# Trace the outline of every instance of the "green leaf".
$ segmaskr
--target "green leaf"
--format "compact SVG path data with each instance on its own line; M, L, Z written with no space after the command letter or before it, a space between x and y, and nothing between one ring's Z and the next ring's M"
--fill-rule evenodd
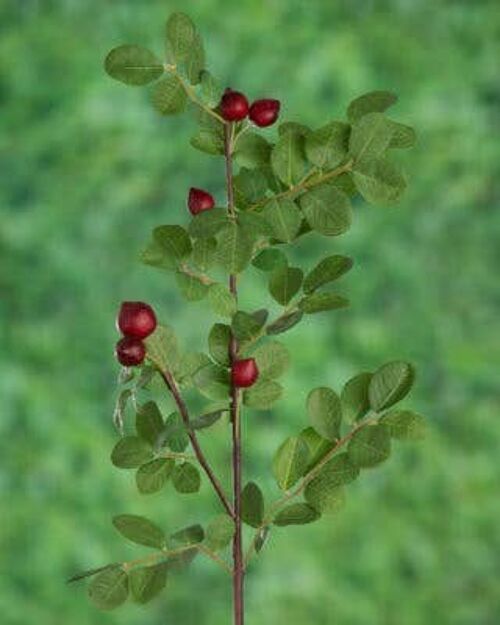
M201 238L196 240L193 244L193 248L191 260L201 271L207 271L212 265L214 261L217 242L213 236L209 238Z
M262 524L264 517L264 497L260 488L255 482L248 482L243 489L241 497L241 510L242 520L248 525L257 529Z
M269 341L256 349L253 354L256 361L260 376L267 379L273 379L278 378L284 374L290 363L290 355L288 349L282 344L276 341Z
M146 567L142 567L134 569L129 573L129 582L132 599L137 603L145 604L152 600L162 591L166 584L167 574L167 568L166 563L161 563L156 565Z
M291 329L300 322L303 316L303 312L299 310L282 315L278 318L267 327L267 335L277 335L285 332Z
M304 298L298 303L300 310L307 314L312 314L325 311L338 309L347 307L349 304L349 300L343 297L333 293L315 293Z
M349 444L347 453L350 460L354 465L363 468L373 467L385 461L390 456L390 435L388 429L382 425L367 425L358 431L351 440Z
M198 85L202 79L202 72L205 67L206 58L202 39L199 33L196 33L191 46L188 57L184 63L186 74L190 83L193 85Z
M249 237L243 228L238 223L229 223L218 235L218 243L216 255L216 260L228 274L237 274L244 270L250 261L252 256L253 244L253 239Z
M375 204L381 203L386 204L392 204L400 200L401 197L406 189L407 183L406 179L400 167L388 161L382 159L368 163L360 163L355 166L352 172L352 177L358 191L367 202Z
M200 301L206 297L208 293L208 285L203 282L199 277L188 274L182 271L178 271L176 274L176 283L181 293L187 301L192 302Z
M306 503L294 503L281 510L275 517L273 521L274 524L282 527L292 525L302 525L312 523L321 517L320 513L310 505Z
M284 441L275 454L273 462L273 472L278 485L283 490L287 490L293 486L302 476L309 461L309 450L307 444L299 437L290 437Z
M224 153L224 140L220 130L217 126L201 125L195 135L190 140L190 144L196 149L205 153L216 156Z
M214 400L225 399L229 393L229 374L226 368L214 364L210 364L198 370L194 376L193 381L198 390L205 396Z
M342 418L341 404L338 395L331 389L327 387L319 387L312 390L309 394L307 400L307 409L311 423L315 430L323 437L329 440L333 441L339 438Z
M337 255L332 255L319 262L316 266L305 278L303 288L304 292L308 294L312 293L317 289L322 286L336 280L351 269L353 265L353 261L348 257Z
M406 396L412 387L415 377L415 369L408 363L400 361L395 361L386 364L379 368L374 374L370 382L368 393L371 408L375 411L379 412L393 405L398 402Z
M277 382L270 380L260 379L254 386L244 391L243 397L243 401L246 406L256 409L265 410L269 409L273 404L281 398L283 391L282 386Z
M245 167L253 168L269 164L272 146L265 138L254 132L247 132L239 138L238 138L234 154L235 158L240 166Z
M66 583L72 583L96 575L102 571L110 569L116 569L121 567L121 563L112 563L107 565L77 573L68 579Z
M347 156L349 144L350 125L346 123L334 121L307 136L305 147L308 160L317 166L322 169L332 169L339 165Z
M164 428L164 423L162 415L157 405L154 401L149 401L138 408L136 416L136 429L139 436L153 446L156 445L159 436L162 432Z
M414 129L410 126L389 120L393 130L393 135L388 148L408 149L413 147L416 143L416 134Z
M190 421L190 425L193 430L198 430L205 429L211 426L218 421L227 410L225 409L220 409L218 410L213 410L209 412L203 414Z
M189 443L189 439L186 430L185 425L181 416L178 412L173 412L166 419L164 432L162 433L163 444L168 446L170 450L177 453L181 453L185 450Z
M156 111L163 115L169 115L178 114L184 111L187 103L187 96L181 82L174 74L167 76L159 81L153 88L151 95L151 101Z
M93 578L88 588L88 596L91 602L100 610L111 610L116 608L125 602L128 596L129 590L129 585L127 573L121 569L114 568L104 570Z
M291 200L286 198L274 199L267 203L261 214L270 225L273 237L278 241L290 243L295 239L300 229L302 222L302 216L301 212L295 203Z
M191 53L192 48L195 42L196 32L196 28L189 16L181 12L174 12L168 19L166 25L166 30L167 46L169 51L172 56L172 60L178 63L186 60Z
M206 538L206 542L209 549L216 551L221 550L231 543L234 534L235 528L233 520L228 516L223 513L212 520L207 527Z
M188 228L189 234L194 238L210 238L214 236L230 223L229 221L226 209L222 208L215 208L210 210L204 211L193 218Z
M158 325L155 331L148 337L144 340L147 351L147 357L162 371L170 371L175 370L179 362L180 356L177 343L177 340L173 331L169 326L163 325Z
M395 410L387 413L380 419L380 423L384 425L388 430L391 437L400 440L419 440L424 438L426 433L426 426L425 419L420 415L408 410Z
M353 126L350 138L349 147L351 155L354 157L356 164L363 163L368 163L378 158L384 154L388 147L394 134L394 129L389 120L381 113L376 112L367 114L358 120Z
M145 254L150 256L145 259L143 253L143 262L160 264L166 268L174 269L185 259L192 253L192 247L190 239L186 231L181 226L175 225L165 225L157 227L153 230L153 243L154 247L146 250Z
M385 91L372 91L361 96L352 101L349 106L347 112L348 118L351 123L354 123L369 113L377 112L382 113L397 102L398 98L395 94Z
M208 301L214 313L226 317L232 317L236 311L237 304L234 296L225 285L217 283L210 286L208 293Z
M160 491L164 487L174 468L175 462L172 458L158 458L140 466L136 474L136 483L138 490L141 494L152 494Z
M176 466L173 472L172 477L173 484L177 492L184 494L191 494L199 491L201 483L201 479L200 474L197 468L189 462L182 463L184 464Z
M306 137L313 131L307 125L295 122L288 121L280 124L278 129L278 133L280 137L281 137L288 133L292 133L296 134L300 136Z
M260 333L262 328L265 323L265 320L263 321L250 314L243 311L237 311L233 317L232 322L232 330L236 338L240 341L245 342L254 340Z
M208 339L209 349L210 354L215 361L222 365L229 366L229 346L232 334L231 333L231 329L228 325L217 323L211 328Z
M166 544L166 538L162 529L149 520L141 516L126 514L114 516L112 520L114 526L120 534L129 540L137 544L159 549L163 549Z
M328 487L319 489L311 487L311 482L305 488L304 495L309 504L322 514L333 514L339 511L345 504L345 492L343 487Z
M263 173L258 169L250 169L242 167L238 175L234 177L234 188L235 202L237 206L243 208L255 202L263 197L267 189L267 180Z
M351 462L347 453L342 453L329 460L320 470L314 478L308 482L304 492L305 499L318 510L321 512L335 511L342 502L342 492L338 488L352 482L359 476L359 468Z
M304 472L304 474L312 470L325 456L333 448L334 444L332 441L326 439L319 435L313 427L309 427L301 431L300 438L305 441L309 449L310 460Z
M341 401L343 414L347 421L351 423L365 416L370 408L370 404L368 394L369 385L372 378L372 374L368 372L363 372L350 379L344 386L341 395Z
M303 273L300 268L290 267L284 267L276 269L272 273L269 282L269 291L273 298L281 305L286 306L299 291L303 280Z
M200 74L202 99L209 107L214 108L219 104L221 97L223 93L223 89L218 81L208 70L204 69Z
M107 56L104 63L105 71L114 79L132 86L142 86L150 83L156 80L163 74L164 70L162 62L151 52L147 49L136 45L122 45L111 50Z
M184 528L176 532L169 537L170 541L171 547L176 548L202 543L205 537L205 533L201 525L195 524Z
M182 571L188 567L196 557L199 553L198 547L194 546L179 553L175 553L169 556L166 562L167 571L171 571L178 572Z
M189 352L182 355L174 372L174 376L180 385L187 388L193 386L193 377L199 369L211 363L209 356L203 353L191 353Z
M272 248L268 248L261 251L253 260L251 264L262 271L272 271L275 269L287 266L287 257L278 249Z
M286 132L281 136L271 152L271 162L273 170L280 180L289 187L297 183L303 178L308 166L305 151L305 140L304 136L295 131Z
M300 199L300 205L308 222L312 229L326 236L337 236L342 234L350 228L352 217L351 205L349 197L339 189L331 185L322 185L312 189L303 195Z
M145 462L152 458L152 448L150 444L141 438L134 436L125 436L118 441L112 451L111 456L111 460L114 466L125 469L138 467Z

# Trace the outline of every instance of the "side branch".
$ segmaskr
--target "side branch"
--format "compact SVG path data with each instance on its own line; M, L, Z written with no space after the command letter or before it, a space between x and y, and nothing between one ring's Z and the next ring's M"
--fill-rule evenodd
M161 374L175 401L182 419L185 426L194 452L198 461L204 470L208 478L212 484L222 504L229 515L234 519L235 515L233 508L226 495L221 485L203 453L199 443L197 437L190 424L189 414L186 405L172 376L169 372L161 371Z

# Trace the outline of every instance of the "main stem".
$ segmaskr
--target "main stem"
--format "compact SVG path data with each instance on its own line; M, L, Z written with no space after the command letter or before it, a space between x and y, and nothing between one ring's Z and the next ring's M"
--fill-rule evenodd
M231 410L232 440L233 446L232 453L234 501L233 505L235 526L235 531L233 539L233 601L234 625L244 625L244 562L242 542L241 496L242 476L241 425L239 399L239 389L231 383ZM235 218L232 162L232 124L226 123L225 128L225 152L228 211L230 217ZM230 341L229 354L231 368L238 356L238 342L233 334ZM237 301L237 275L229 275L229 290Z

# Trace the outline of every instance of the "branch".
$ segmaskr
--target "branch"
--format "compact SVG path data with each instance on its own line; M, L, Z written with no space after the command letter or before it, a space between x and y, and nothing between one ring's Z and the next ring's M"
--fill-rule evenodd
M294 195L299 192L307 190L333 179L351 170L354 162L351 158L348 162L313 180L309 180L309 176L310 172L296 185L280 193L276 194L271 197L266 198L249 207L246 211L252 211L260 209L267 205L270 201L287 198Z
M213 486L222 504L229 515L234 519L235 515L233 508L226 495L221 485L210 466L201 449L196 435L191 426L187 407L171 374L167 371L160 370L161 375L170 391L175 401L184 424L196 457Z
M254 552L257 539L263 528L271 524L276 513L288 502L302 493L307 485L321 470L343 446L351 440L355 434L366 426L373 424L377 419L365 419L357 425L347 434L338 440L334 446L302 479L299 485L294 489L288 492L271 505L267 514L261 524L256 529L255 534L247 551L245 558L245 567L247 566Z

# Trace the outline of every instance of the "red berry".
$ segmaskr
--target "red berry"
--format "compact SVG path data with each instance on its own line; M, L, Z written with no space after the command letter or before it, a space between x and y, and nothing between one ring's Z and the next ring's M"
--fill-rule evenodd
M279 115L281 105L279 100L271 99L263 99L253 102L249 110L249 117L253 123L260 127L266 127L272 125L277 119Z
M116 343L115 353L118 360L123 366L129 367L141 365L144 360L146 353L146 349L143 343L140 339L132 337L124 337Z
M215 202L213 196L207 192L201 189L195 188L190 188L188 199L188 207L191 214L196 215L203 211L212 209L215 206Z
M245 95L239 92L228 89L227 88L222 97L219 108L222 116L225 120L230 122L239 121L247 117L249 110L249 104Z
M259 375L259 372L255 360L251 358L239 360L234 362L232 366L231 376L233 385L237 387L250 387L255 383Z
M155 314L151 306L143 302L122 302L117 321L118 329L126 336L139 339L143 339L150 335L155 330L157 323Z

